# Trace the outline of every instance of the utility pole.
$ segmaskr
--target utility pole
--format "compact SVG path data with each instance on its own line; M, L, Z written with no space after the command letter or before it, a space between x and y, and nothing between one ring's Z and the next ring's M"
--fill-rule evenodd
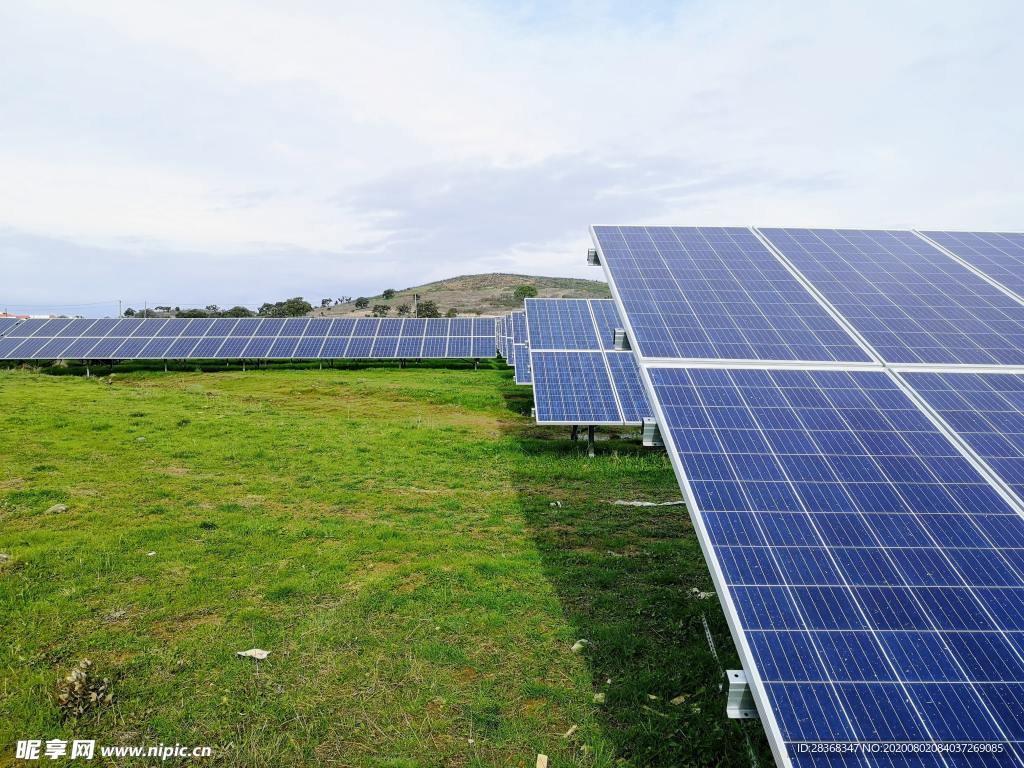
M119 298L118 303L118 318L122 318L122 302Z
M418 306L419 294L414 293L413 298L413 303L414 305L413 310L413 316L418 318Z

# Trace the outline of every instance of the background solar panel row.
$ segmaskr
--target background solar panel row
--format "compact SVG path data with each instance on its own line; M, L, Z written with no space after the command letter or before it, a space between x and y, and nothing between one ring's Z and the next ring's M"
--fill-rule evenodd
M636 352L645 358L867 362L871 358L812 295L748 228L677 227L594 227L594 233L615 290L630 323Z
M300 318L278 319L244 318L240 319L90 319L25 321L0 340L0 359L216 359L447 358L484 358L496 356L493 318L337 318Z
M1024 233L968 232L954 232L926 231L922 234L1018 295L1024 297Z
M783 254L887 362L943 364L1024 364L1024 306L914 233L906 231L762 228L758 230Z
M597 425L602 424L638 424L652 413L644 391L634 353L628 350L614 351L614 330L622 326L612 300L562 299L526 299L526 322L529 339L529 357L531 361L537 422L544 423Z
M763 691L787 753L794 765L818 765L833 760L799 751L804 742L990 742L1003 746L1002 756L991 764L1020 764L1024 724L1024 519L998 494L885 372L692 369L649 366L648 370L664 417L662 423L688 489L691 516L711 547L712 570L739 623ZM948 764L939 749L914 753L914 765ZM864 752L854 752L856 765L891 764Z

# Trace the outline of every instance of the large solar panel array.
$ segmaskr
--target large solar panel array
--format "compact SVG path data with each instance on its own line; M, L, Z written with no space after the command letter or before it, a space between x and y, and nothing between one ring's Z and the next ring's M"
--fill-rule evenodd
M80 359L353 359L490 358L496 356L494 318L355 318L127 319L27 320L0 338L0 359L21 360Z
M639 424L652 413L642 386L635 358L630 350L613 350L614 330L622 327L611 299L531 299L525 302L537 422L550 424L601 425Z
M1024 376L1005 366L1020 362L1022 304L913 232L749 229L769 244L760 269L749 271L749 255L721 246L716 239L747 240L732 230L599 227L594 240L638 355L638 363L777 759L782 765L1024 765L1024 502L1016 493L1024 491ZM846 335L847 342L829 332L792 362L773 354L737 360L732 346L710 361L702 348L680 343L679 327L692 327L692 305L711 297L703 281L676 283L668 309L644 289L653 259L650 242L668 274L693 274L696 247L672 247L670 233L679 244L705 241L715 255L701 255L743 283L776 272L773 259ZM776 306L764 310L784 340L804 329L783 329ZM746 294L757 308L780 297L763 291ZM786 293L802 317L818 317L794 294ZM672 345L643 343L665 330ZM978 372L978 363L1004 372ZM862 359L848 350L868 350Z

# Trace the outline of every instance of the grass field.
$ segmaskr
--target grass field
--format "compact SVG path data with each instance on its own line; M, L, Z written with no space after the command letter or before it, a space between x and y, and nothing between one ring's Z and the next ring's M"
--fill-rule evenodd
M0 554L0 727L0 765L12 764L16 738L96 738L101 744L210 744L215 756L197 764L241 766L533 766L538 751L552 756L551 766L748 766L748 740L764 765L771 762L759 724L730 722L700 617L706 614L725 664L737 663L717 601L691 594L711 589L707 571L682 507L615 507L614 499L671 500L680 494L666 456L629 440L600 441L595 460L562 432L548 433L528 420L529 390L513 385L510 371L366 368L336 371L274 370L226 373L129 373L96 379L0 370ZM113 703L76 720L62 720L54 696L56 682L84 657L112 681ZM264 663L233 655L254 646L271 651ZM592 644L580 655L570 649L582 637Z

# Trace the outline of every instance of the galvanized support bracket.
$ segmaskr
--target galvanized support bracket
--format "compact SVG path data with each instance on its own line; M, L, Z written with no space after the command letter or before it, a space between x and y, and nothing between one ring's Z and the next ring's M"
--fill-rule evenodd
M643 419L642 444L647 447L654 447L663 446L664 444L657 421L653 418L648 417Z
M730 719L760 719L744 670L727 670L726 674L729 685L726 713Z
M587 261L588 265L595 266L600 266L600 260L598 252L596 248L590 248L587 252Z
M614 328L613 347L616 350L631 350L631 345L628 336L623 328Z

